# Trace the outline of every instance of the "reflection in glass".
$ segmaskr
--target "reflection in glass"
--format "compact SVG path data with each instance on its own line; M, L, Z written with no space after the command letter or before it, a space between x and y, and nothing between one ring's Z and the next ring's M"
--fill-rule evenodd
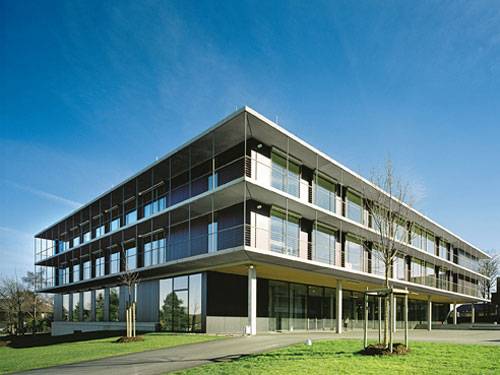
M83 320L86 321L90 321L91 319L91 291L87 291L82 293L83 300L82 304L83 308Z
M95 307L96 321L104 321L104 289L100 289L95 291Z
M72 311L72 320L75 321L79 321L80 319L80 306L81 308L80 299L80 293L76 292L78 293L73 293L72 304L73 304Z
M109 288L109 320L112 321L119 321L119 287L113 287Z

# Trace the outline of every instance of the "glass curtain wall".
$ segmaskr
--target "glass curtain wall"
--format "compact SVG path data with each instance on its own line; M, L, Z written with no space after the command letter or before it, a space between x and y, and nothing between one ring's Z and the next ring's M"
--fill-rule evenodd
M273 151L271 157L272 162L271 185L276 188L299 198L300 174L300 167L298 163L293 162L280 153Z
M81 305L80 298L80 294L78 291L77 293L73 293L72 298L72 321L80 321L80 313Z
M315 181L315 204L323 208L332 212L336 212L336 186L334 182L320 175L316 174Z
M346 197L346 214L347 218L359 223L363 224L363 205L361 196L356 194L351 191L348 191Z
M119 287L112 287L110 288L109 289L109 321L119 321Z
M351 236L347 236L345 244L345 266L346 268L358 271L365 271L364 266L364 249L361 240Z
M104 289L99 289L95 291L95 317L96 321L104 321L105 317L104 314L105 306L104 304L105 300L104 293Z

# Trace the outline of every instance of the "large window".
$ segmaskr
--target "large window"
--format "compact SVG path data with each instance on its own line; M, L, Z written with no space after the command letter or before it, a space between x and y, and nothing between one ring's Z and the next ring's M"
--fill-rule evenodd
M144 206L144 217L148 217L152 215L165 209L166 209L167 205L166 197L162 197L149 203Z
M77 282L80 281L80 265L78 264L74 264L72 268L73 278L73 282Z
M195 332L201 330L201 285L202 281L201 274L194 274L187 276L182 276L160 280L159 317L161 331L186 331Z
M73 247L75 247L79 245L80 245L80 237L78 236L74 238L73 239Z
M105 234L105 226L103 225L100 226L95 229L95 238L99 237Z
M395 221L395 230L394 228L395 234L395 239L401 242L407 242L408 234L406 223L403 219L399 219Z
M425 276L426 284L427 286L436 287L435 268L434 264L433 264L426 262L425 265Z
M346 216L350 219L359 223L363 223L363 219L362 198L358 195L348 190L346 198Z
M425 250L430 253L433 254L435 254L435 239L434 235L428 232L426 233L425 234L425 242L426 242L425 246Z
M425 277L424 270L424 261L418 259L412 258L411 263L411 268L410 281L416 283L421 284L425 284L424 281L424 275Z
M120 252L115 252L110 255L110 273L112 274L120 272Z
M335 212L336 210L336 187L335 183L321 176L316 175L315 194L315 204L321 207L330 211Z
M84 242L89 242L91 239L91 233L90 231L83 234L83 242L86 243Z
M112 321L119 321L119 287L113 287L109 288L109 320Z
M120 228L120 217L117 217L111 221L110 227L110 231L114 231Z
M439 242L439 257L443 258L444 259L448 259L448 245L445 241L441 240Z
M406 280L407 278L407 269L406 265L405 258L401 256L396 256L393 261L393 278L399 280Z
M73 293L72 304L72 320L75 321L79 321L80 319L80 313L81 305L80 298L80 294L78 291L77 293Z
M90 321L91 319L91 305L92 307L91 298L91 291L87 291L82 293L82 297L83 299L82 304L83 310L82 308L83 316L83 320L86 321Z
M381 276L385 276L385 258L383 253L378 248L374 246L371 251L371 272L376 275Z
M137 212L136 210L132 210L125 214L125 225L128 225L137 221Z
M125 266L126 270L130 270L138 268L137 267L137 251L135 247L134 248L130 248L126 250L126 262Z
M105 303L104 305L105 300L104 293L104 289L99 289L95 291L95 313L96 321L104 321L104 309Z
M347 268L359 271L364 271L364 251L363 246L361 240L355 238L350 236L348 236L346 240L345 251L346 251L345 264L346 268Z
M314 232L314 260L330 264L335 264L336 242L336 235L335 231L331 228L321 225L316 225Z
M277 152L273 152L271 157L272 161L272 181L271 185L276 188L295 196L299 198L300 172L300 167L298 164L286 159L286 158Z
M216 252L218 248L218 225L217 221L215 221L208 224L208 229L207 227L208 235L208 251L209 253Z
M299 237L300 233L299 218L291 213L286 213L280 210L272 209L271 214L271 250L280 253L298 256L299 252Z
M87 280L91 278L91 261L87 261L83 263L83 280Z
M105 259L104 257L100 257L95 259L95 277L101 277L105 275Z
M158 264L166 261L166 239L158 239L144 244L144 265L145 267Z
M417 227L414 227L411 237L411 245L415 247L420 249L424 249L424 232L421 228Z
M59 268L59 285L69 284L69 267L64 267L66 268Z
M70 295L68 294L64 294L62 297L62 320L66 320L65 321L69 320L70 312L70 308L69 299Z

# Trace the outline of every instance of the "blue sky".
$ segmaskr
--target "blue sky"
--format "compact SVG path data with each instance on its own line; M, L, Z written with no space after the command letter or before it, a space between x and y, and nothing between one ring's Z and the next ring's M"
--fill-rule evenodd
M119 1L0 1L0 8L0 275L23 275L33 264L32 235L125 178L243 105L249 105L365 176L391 156L401 177L411 182L418 197L417 208L484 250L500 249L500 38L500 4L496 1L347 1L287 2Z

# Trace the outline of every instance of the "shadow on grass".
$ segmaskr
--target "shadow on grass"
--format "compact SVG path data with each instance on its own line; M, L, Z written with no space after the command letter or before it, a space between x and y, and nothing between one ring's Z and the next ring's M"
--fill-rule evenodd
M0 337L0 347L3 346L18 349L36 347L40 347L64 343L67 343L106 338L119 336L123 334L123 331L104 331L102 332L77 332L72 334L59 336L52 336L49 334L42 334L18 336L8 336Z

